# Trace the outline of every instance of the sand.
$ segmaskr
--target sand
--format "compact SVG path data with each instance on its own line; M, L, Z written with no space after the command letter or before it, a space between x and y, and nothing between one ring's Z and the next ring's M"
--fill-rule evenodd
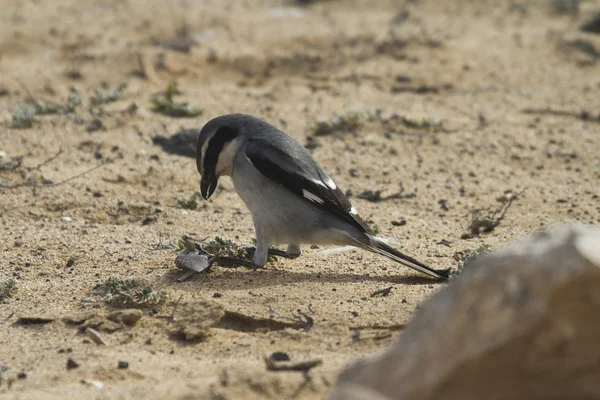
M183 129L199 128L212 117L231 112L251 113L274 124L306 144L316 122L357 110L363 118L357 130L318 137L312 154L351 199L361 215L403 251L436 268L454 268L472 250L485 245L497 248L564 220L600 223L600 36L578 30L600 7L599 1L581 2L578 13L557 11L549 2L457 1L324 1L302 6L289 1L202 2L41 0L28 2L3 1L0 22L0 176L5 187L0 187L0 282L14 277L17 289L0 303L0 398L272 398L324 398L331 389L341 368L354 359L392 344L421 303L444 286L383 258L358 250L332 254L305 245L300 259L278 260L259 271L215 268L181 283L174 262L177 240L184 234L200 239L221 236L249 246L254 234L250 216L227 178L209 202L200 201L195 211L172 207L200 190L194 159L164 153L152 140L155 135L170 136ZM142 281L169 295L161 304L138 307L143 316L134 326L108 320L107 314L123 308L107 303L95 288L115 274ZM31 129L12 129L12 114L32 99L64 102L74 87L85 103L73 112L38 116ZM152 100L174 81L181 93L175 98L202 109L202 116L175 119L152 111ZM504 195L522 192L492 232L465 240L473 210L497 210ZM103 105L102 128L88 132L90 97L102 83L113 89L124 82L127 86L119 100ZM267 371L264 356L283 351L295 362L322 359L306 378L302 372ZM380 190L384 196L401 191L412 196L373 202L356 197L365 190ZM199 336L185 339L176 323L196 314ZM63 317L88 320L107 345L97 345L81 324L64 322ZM312 325L298 321L299 311L313 319ZM390 287L390 294L371 297L372 292ZM22 155L20 168L5 165ZM25 317L46 318L42 321L18 320Z

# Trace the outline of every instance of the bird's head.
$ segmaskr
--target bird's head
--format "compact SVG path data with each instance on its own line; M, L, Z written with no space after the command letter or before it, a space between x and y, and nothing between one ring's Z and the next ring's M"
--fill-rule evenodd
M196 161L197 169L201 176L200 186L201 190L201 194L204 199L208 200L214 192L217 186L219 177L223 175L232 175L234 158L240 143L240 127L236 119L226 115L214 119L208 122L202 129L198 139Z

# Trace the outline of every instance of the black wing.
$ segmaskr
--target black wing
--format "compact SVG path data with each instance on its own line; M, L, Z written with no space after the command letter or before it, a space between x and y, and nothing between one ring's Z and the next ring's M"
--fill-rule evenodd
M260 173L286 188L293 193L318 207L323 208L337 215L349 223L369 234L373 234L367 224L357 215L356 211L350 202L325 172L317 165L308 152L303 148L293 156L272 145L268 141L255 139L247 143L245 153L252 164Z

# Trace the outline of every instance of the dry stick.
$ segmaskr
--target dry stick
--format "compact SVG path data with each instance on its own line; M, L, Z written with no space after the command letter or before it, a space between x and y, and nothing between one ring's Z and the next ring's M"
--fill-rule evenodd
M585 110L578 112L564 110L560 110L554 109L548 107L546 108L537 109L535 108L526 108L522 110L523 113L528 114L554 115L561 117L568 117L580 119L586 121L600 122L600 113L597 117L593 117L590 112Z
M89 173L107 164L109 162L104 160L104 162L91 168L73 176L57 183L48 184L36 186L41 188L48 187L53 187L58 186L80 177ZM21 182L15 185L1 184L0 182L0 188L13 189L21 187L30 186L35 186L28 182ZM56 158L57 154L51 158L53 159ZM42 163L45 164L46 162Z
M104 162L78 174L64 180L55 184L45 185L41 187L50 186L58 186L68 182L82 176L99 168L109 163L107 162L109 161L104 161Z
M183 295L180 295L179 299L177 301L174 305L172 312L167 323L167 325L171 323L174 319L174 315L182 299Z
M322 364L323 363L323 359L318 359L306 361L295 363L277 363L269 357L264 357L265 362L267 370L272 371L291 371L308 372L313 368Z
M292 313L293 317L289 317L280 313L275 309L269 305L269 311L280 318L295 322L301 324L304 330L308 332L314 324L314 319L301 311L298 311L298 314L293 314Z
M36 104L37 100L31 93L25 85L20 81L16 79L14 79L21 87L25 92L28 97L33 104Z
M380 295L383 296L387 296L391 291L393 287L391 286L390 286L383 289L378 290L371 293L370 297L375 297Z
M25 169L29 171L32 171L37 170L43 166L48 164L53 161L60 155L61 155L63 151L62 148L59 147L59 149L57 153L41 163L33 167L26 167Z
M504 201L501 207L490 214L480 219L476 214L481 210L476 210L471 212L472 220L468 228L469 232L462 235L461 238L470 238L480 234L481 233L490 232L498 226L505 216L513 201L520 197L525 191L527 188L526 186L523 190L512 195Z

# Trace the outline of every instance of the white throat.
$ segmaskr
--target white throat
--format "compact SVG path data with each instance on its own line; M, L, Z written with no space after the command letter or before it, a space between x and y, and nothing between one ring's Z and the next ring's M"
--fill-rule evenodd
M241 140L239 137L225 144L219 155L216 166L215 170L216 176L226 175L227 176L231 176L233 172L233 167L235 155L236 155L240 145Z

